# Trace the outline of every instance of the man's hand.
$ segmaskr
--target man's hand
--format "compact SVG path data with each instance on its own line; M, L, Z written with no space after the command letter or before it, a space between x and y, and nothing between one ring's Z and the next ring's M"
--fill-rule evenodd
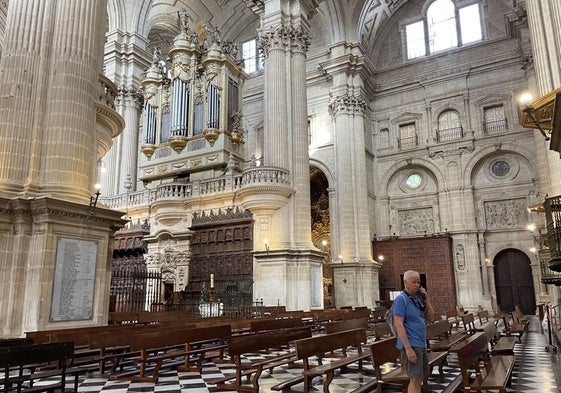
M412 349L414 348L410 347L406 349L406 352L408 360L413 363L416 363L417 359L416 352Z

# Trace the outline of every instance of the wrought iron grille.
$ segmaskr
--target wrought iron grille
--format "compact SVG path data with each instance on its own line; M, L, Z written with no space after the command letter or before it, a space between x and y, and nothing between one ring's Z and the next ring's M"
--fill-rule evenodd
M561 272L561 196L553 196L555 197L546 198L544 202L547 230L547 241L551 257L549 261L549 268L554 271Z
M120 270L113 272L111 280L110 299L110 303L109 312L122 312L143 311L149 309L154 309L161 301L161 296L162 274L158 272L149 272Z

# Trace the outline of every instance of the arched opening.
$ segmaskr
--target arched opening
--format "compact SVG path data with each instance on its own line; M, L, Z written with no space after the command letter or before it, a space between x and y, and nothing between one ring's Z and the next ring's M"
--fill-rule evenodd
M509 312L514 311L516 305L519 305L523 313L532 315L535 314L536 305L533 279L530 261L526 254L518 250L512 249L507 249L502 251L494 258L495 274L495 284L497 296L497 302L502 311Z
M310 167L311 219L312 242L314 246L326 253L323 262L323 286L324 304L326 308L333 305L333 275L329 265L331 259L331 243L329 203L328 182L327 178L321 170L315 167Z

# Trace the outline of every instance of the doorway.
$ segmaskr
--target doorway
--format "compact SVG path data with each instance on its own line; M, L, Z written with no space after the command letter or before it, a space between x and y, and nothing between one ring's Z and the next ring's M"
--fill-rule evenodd
M497 254L494 261L495 271L495 282L497 297L497 302L502 311L509 312L514 311L516 305L519 305L524 314L534 315L536 307L535 294L530 260L523 252L513 249L506 249Z

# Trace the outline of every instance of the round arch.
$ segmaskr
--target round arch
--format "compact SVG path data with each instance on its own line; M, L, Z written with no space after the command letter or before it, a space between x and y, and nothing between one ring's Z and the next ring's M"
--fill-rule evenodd
M507 248L497 253L493 260L495 287L498 305L503 312L513 312L518 305L524 314L532 315L535 314L536 304L535 292L530 258L523 252L514 248Z
M422 159L417 159L413 159L401 160L397 162L388 169L382 180L380 189L381 191L380 198L386 197L388 196L387 192L389 183L394 176L401 170L407 169L409 167L421 167L425 169L429 172L435 177L437 185L437 192L439 192L444 186L446 182L445 178L443 174L439 168L433 163Z

